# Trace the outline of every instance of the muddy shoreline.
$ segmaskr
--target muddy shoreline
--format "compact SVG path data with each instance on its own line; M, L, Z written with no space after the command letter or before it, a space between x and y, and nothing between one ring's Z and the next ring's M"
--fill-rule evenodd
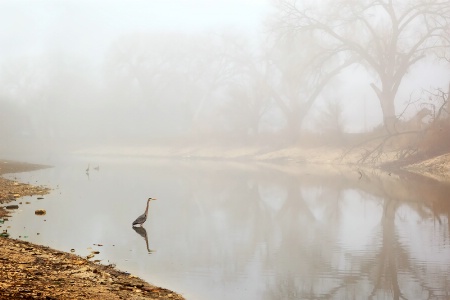
M4 174L31 171L50 167L42 165L30 164L19 162L0 160L0 228L2 233L0 240L0 299L172 299L179 300L184 299L181 295L169 290L151 285L143 280L132 275L118 270L111 265L107 266L92 262L79 256L23 241L9 238L7 231L7 221L12 211L4 208L10 202L19 199L24 196L44 195L50 192L50 188L41 186L34 186L7 179L1 177Z

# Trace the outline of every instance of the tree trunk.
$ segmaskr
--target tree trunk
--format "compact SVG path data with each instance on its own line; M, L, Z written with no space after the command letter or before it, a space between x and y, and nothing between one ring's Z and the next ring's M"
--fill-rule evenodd
M449 123L450 125L450 81L449 84L446 98L444 98L444 101L446 101L444 109L446 120L448 125Z
M397 119L395 112L395 93L385 90L388 88L385 86L383 86L383 90L381 90L372 83L371 86L374 90L379 100L382 111L383 117L383 122L386 130L388 134L392 134L396 132L395 126Z
M289 142L293 144L299 142L300 138L301 129L305 114L294 110L289 113L289 115L286 115L287 123L287 130L288 134Z
M386 131L390 134L392 134L396 132L395 123L396 125L397 118L395 112L395 106L394 101L395 97L389 96L384 98L380 99L381 109L382 107L383 118L384 124Z

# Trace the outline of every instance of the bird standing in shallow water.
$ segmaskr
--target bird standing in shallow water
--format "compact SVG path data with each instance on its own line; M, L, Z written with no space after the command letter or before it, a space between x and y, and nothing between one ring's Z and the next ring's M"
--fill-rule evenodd
M151 200L158 200L155 198L148 198L147 203L146 209L144 213L145 214L140 215L132 224L132 226L139 225L143 226L142 225L147 219L149 204Z

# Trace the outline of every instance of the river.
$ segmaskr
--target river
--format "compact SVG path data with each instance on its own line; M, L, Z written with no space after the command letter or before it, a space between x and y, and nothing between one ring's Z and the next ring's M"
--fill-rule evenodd
M54 191L40 199L36 196L20 198L21 206L4 225L13 237L84 256L99 251L91 260L99 260L104 264L112 264L153 284L171 289L191 299L448 299L450 295L450 235L449 231L450 187L431 180L410 176L300 165L184 160L161 160L142 158L66 156L43 162L54 167L26 173L10 174L4 177L24 182L52 187ZM150 203L148 220L142 228L132 229L131 222L144 211L148 196L159 199ZM33 213L37 209L46 209L46 215L38 216Z

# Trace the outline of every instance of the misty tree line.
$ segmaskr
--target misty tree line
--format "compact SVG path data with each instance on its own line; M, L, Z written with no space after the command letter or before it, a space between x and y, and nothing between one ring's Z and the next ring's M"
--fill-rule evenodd
M383 115L382 123L388 132L393 132L398 115L395 109L396 96L403 79L420 60L432 63L450 60L450 2L443 0L416 0L410 1L376 0L308 1L281 0L274 2L275 12L267 21L264 37L258 42L236 32L209 34L163 33L130 33L117 38L110 46L102 62L94 63L57 51L34 57L22 57L5 61L0 67L0 134L46 139L69 140L76 138L99 140L149 140L162 137L195 139L215 136L228 141L255 139L262 136L294 142L301 141L304 122L316 102L339 91L336 81L345 69L362 68L371 79L367 83L376 95ZM342 106L346 99L329 103L315 123L320 131L335 135L343 132Z

